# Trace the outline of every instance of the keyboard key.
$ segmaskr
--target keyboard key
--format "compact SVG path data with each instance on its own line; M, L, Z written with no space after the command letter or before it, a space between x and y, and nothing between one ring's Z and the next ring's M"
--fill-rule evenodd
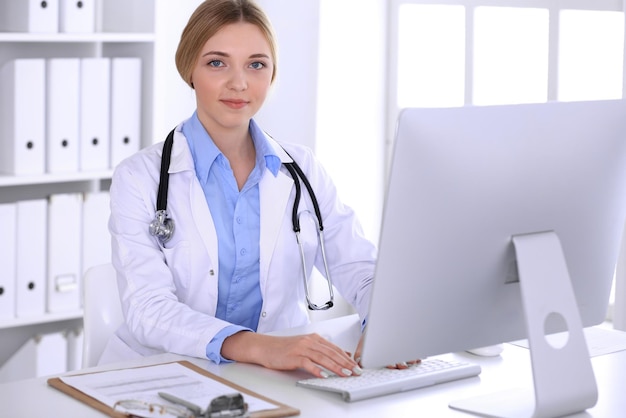
M386 368L374 369L365 369L362 375L349 377L332 376L328 378L310 378L297 381L296 385L303 387L339 393L345 401L350 402L414 389L469 377L477 376L481 371L480 365L450 360L436 359L425 359L420 362L405 369L390 369Z

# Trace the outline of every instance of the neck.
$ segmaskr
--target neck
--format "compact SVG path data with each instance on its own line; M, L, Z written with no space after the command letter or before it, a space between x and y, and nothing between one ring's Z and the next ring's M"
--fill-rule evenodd
M256 155L254 144L247 125L234 128L228 128L207 124L201 120L201 122L213 140L215 144L228 160L240 191L255 165Z

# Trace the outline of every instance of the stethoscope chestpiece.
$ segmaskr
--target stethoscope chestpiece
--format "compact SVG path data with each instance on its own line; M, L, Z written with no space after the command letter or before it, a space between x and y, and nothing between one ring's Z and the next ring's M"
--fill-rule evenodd
M170 240L173 235L174 231L174 223L172 219L168 215L166 210L156 210L155 217L149 225L149 231L152 236L156 236L160 243L163 245Z

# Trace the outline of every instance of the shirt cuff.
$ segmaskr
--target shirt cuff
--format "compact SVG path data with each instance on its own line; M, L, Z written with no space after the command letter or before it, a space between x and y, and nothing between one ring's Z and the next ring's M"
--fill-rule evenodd
M221 356L221 350L224 340L228 337L242 331L252 331L251 329L244 327L236 325L231 325L220 330L206 346L206 355L208 359L212 361L216 364L225 363L230 363L234 361L225 358Z

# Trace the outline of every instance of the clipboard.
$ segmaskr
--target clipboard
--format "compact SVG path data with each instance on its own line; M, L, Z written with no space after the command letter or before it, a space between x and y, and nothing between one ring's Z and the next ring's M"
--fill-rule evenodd
M184 360L175 362L192 370L206 377L208 377L230 387L244 395L248 395L256 397L276 406L274 409L252 412L249 414L250 418L278 418L300 415L300 410L274 400L243 387L203 369L188 361ZM128 415L118 411L62 381L58 376L47 380L48 385L104 413L113 418L128 418ZM138 368L147 366L139 366Z

